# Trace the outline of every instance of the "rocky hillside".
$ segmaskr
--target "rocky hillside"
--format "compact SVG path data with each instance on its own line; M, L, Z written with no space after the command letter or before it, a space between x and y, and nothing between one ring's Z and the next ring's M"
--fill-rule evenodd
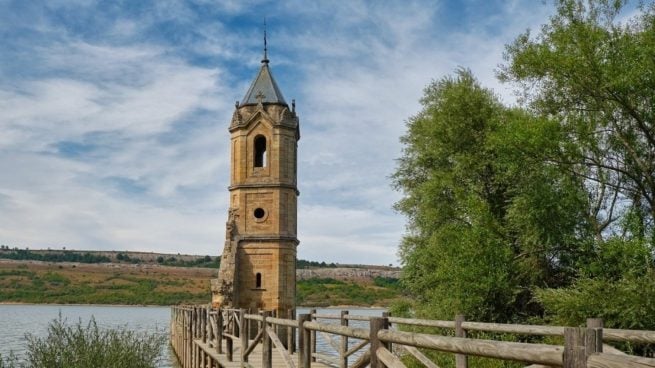
M328 278L345 281L360 281L373 280L377 277L397 279L400 277L400 269L388 267L368 267L361 265L356 268L352 267L297 269L296 273L298 280L305 280L315 278L327 279Z

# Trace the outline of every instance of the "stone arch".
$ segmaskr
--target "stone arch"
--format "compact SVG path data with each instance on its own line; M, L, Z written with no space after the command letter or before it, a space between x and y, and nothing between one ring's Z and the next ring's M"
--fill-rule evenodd
M253 142L254 148L254 167L266 167L268 163L267 160L267 140L265 136L261 135L256 135Z

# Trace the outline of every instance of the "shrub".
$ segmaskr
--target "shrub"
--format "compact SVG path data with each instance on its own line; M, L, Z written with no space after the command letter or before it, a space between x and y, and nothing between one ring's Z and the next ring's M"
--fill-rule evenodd
M0 353L0 368L14 368L18 367L18 359L13 353L8 356L9 357L3 357Z
M49 324L47 336L42 338L29 334L27 336L28 346L25 361L21 362L16 358L11 356L4 360L0 356L0 368L33 367L66 368L83 368L87 367L108 368L147 368L159 366L160 360L160 354L167 338L162 334L139 333L129 330L124 327L107 329L100 329L93 317L85 327L80 320L77 324L69 325L61 316Z

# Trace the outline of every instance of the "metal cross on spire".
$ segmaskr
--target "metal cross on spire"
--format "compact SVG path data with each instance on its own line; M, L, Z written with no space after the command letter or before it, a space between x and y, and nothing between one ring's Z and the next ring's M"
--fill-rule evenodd
M266 23L266 18L264 18L264 56L261 62L267 64L269 63L269 60L267 56L267 42Z
M258 104L262 104L263 101L266 97L263 93L262 91L259 91L257 95L255 96L258 102Z

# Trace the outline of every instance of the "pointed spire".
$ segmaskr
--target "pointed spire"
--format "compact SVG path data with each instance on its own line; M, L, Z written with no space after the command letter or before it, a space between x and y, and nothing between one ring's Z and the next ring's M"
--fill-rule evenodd
M241 105L265 103L273 103L285 105L287 104L280 90L271 73L268 63L263 63L255 79L242 100Z
M252 83L246 94L241 102L241 106L246 105L252 105L268 103L287 105L281 92L271 73L269 66L269 61L267 55L267 46L266 23L264 19L264 56L261 67L255 79Z
M267 56L267 42L266 23L266 18L264 18L264 56L261 62L264 64L268 64L269 62L269 60Z

